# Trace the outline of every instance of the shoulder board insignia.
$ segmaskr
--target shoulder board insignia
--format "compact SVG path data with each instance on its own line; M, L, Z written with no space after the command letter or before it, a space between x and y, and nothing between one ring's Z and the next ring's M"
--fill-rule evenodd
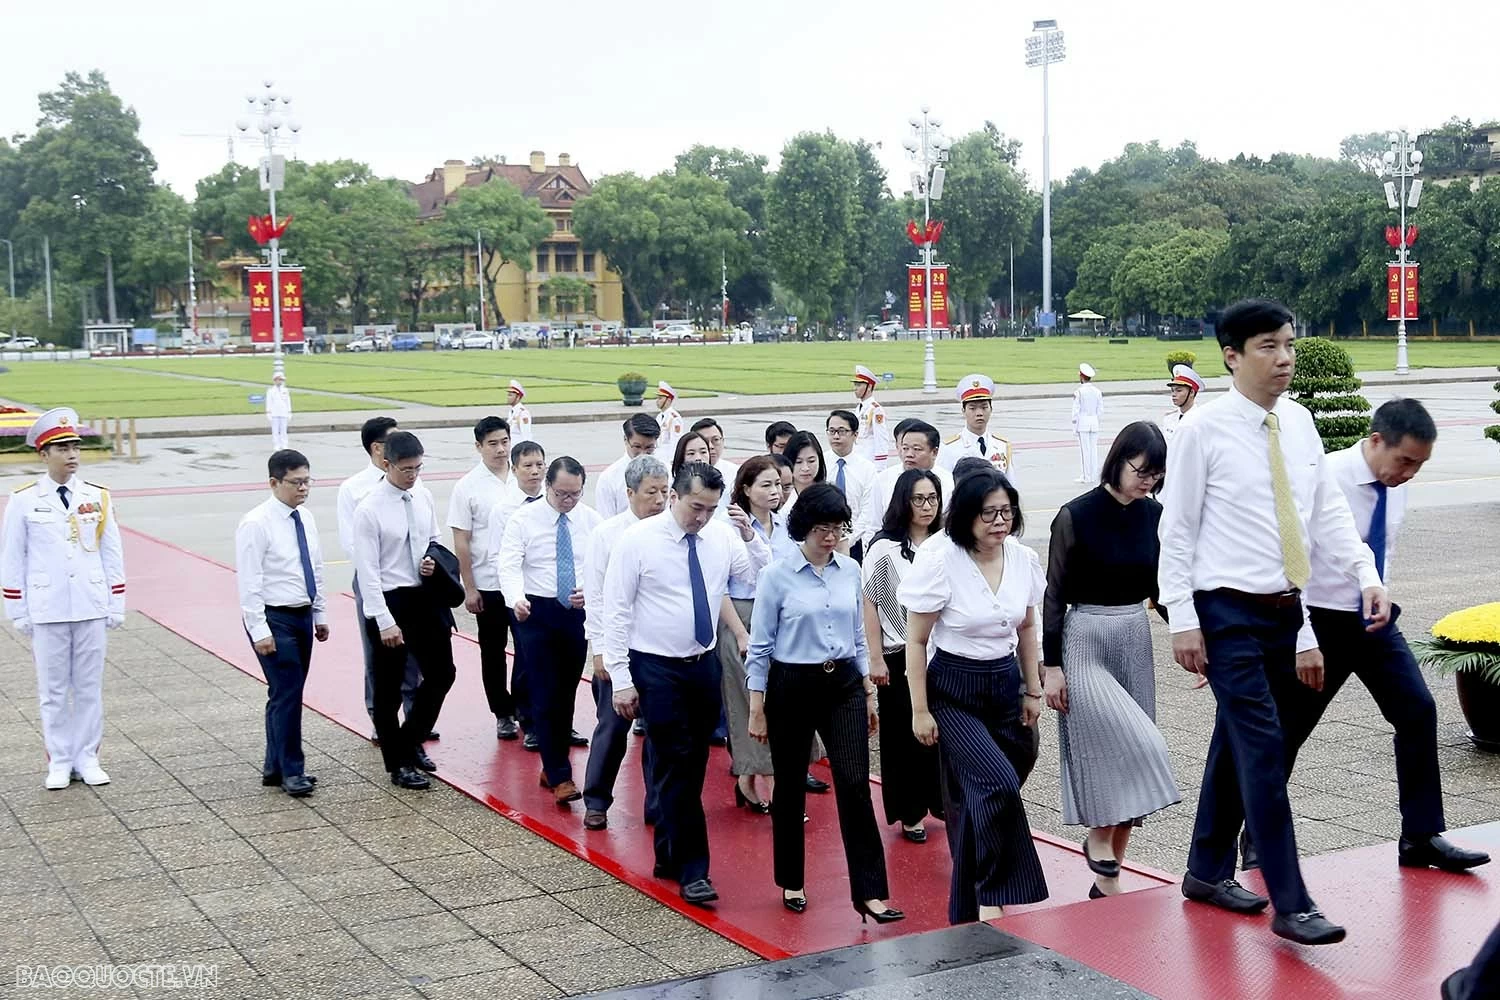
M102 492L107 492L108 488L98 484L88 481L83 481L85 485L92 487L101 491Z
M952 444L960 440L961 434L955 434L950 437L946 438L944 441L945 444Z
M34 482L30 482L13 490L13 493L18 493L23 492L26 490L34 488L37 484Z

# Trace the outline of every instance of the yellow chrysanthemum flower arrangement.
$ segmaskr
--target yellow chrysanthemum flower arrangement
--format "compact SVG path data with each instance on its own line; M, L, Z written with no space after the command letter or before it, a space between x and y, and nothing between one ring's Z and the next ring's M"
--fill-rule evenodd
M1500 601L1453 612L1438 621L1431 629L1431 636L1412 641L1411 646L1420 663L1443 675L1461 672L1473 672L1492 683L1500 683Z

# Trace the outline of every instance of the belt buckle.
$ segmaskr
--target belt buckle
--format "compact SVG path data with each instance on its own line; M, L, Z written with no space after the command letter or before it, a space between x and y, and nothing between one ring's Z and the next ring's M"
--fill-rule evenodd
M829 659L831 660L825 660L822 664L822 668L825 673L832 673L834 670L837 664L835 660Z

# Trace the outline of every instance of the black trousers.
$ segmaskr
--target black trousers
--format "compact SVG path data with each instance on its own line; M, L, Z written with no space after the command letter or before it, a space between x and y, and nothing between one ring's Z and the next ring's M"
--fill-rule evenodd
M1200 591L1194 595L1208 660L1207 678L1217 700L1215 725L1207 756L1187 870L1197 878L1214 884L1234 876L1237 847L1236 838L1242 818L1258 850L1261 868L1272 903L1279 913L1303 912L1314 908L1301 874L1287 789L1286 747L1280 718L1305 690L1295 673L1296 638L1302 622L1302 607L1295 600L1278 607L1229 591Z
M482 679L490 712L497 718L513 718L516 714L516 704L521 692L520 673L518 668L512 687L507 686L507 665L506 646L512 622L511 614L500 591L481 591L482 607L476 618L481 658Z
M445 698L455 679L451 640L453 621L450 610L431 598L421 586L385 591L386 604L402 633L403 645L388 647L379 638L379 628L373 618L366 619L365 630L371 644L374 662L374 721L386 770L391 771L414 764L414 753L427 733L433 729ZM422 677L403 722L398 724L397 711L401 703L401 689L409 655L417 662Z
M585 610L565 607L552 597L526 595L532 611L526 620L513 622L518 654L525 661L525 687L529 703L530 723L539 745L544 775L549 787L573 780L569 751L576 699L587 654L587 640L584 633Z
M585 773L585 782L582 792L586 809L607 812L614 802L614 786L623 760L632 723L618 714L613 706L613 684L609 678L595 676L590 681L596 708L596 726L593 731ZM641 760L645 790L644 821L652 826L658 821L659 813L652 777L652 759L654 752L650 741L642 737Z
M950 899L950 917L971 891L978 905L997 906L1037 902L1048 898L1045 878L1031 835L1020 790L1022 769L1028 772L1035 761L1035 732L1021 722L1021 668L1013 655L997 661L974 660L937 650L928 668L929 706L937 723L939 747L960 792L962 817L955 851ZM972 838L972 868L968 862L969 848L964 838Z
M1500 925L1497 925L1489 935L1472 962L1459 975L1455 994L1456 1000L1485 1000L1500 996Z
M364 616L359 582L356 574L351 583L356 603L357 629L360 638L365 668L365 707L373 723L374 718L375 662L375 647L379 645L378 641L372 644ZM409 654L401 686L401 711L409 716L415 692L421 681L421 675L415 658Z
M977 860L974 834L964 810L962 792L952 761L943 757L939 748L943 816L952 865L948 914L951 925L977 922L979 904L976 893ZM1030 729L1031 737L1030 747L1021 747L1012 761L1022 787L1032 771L1039 756L1040 744L1040 728L1034 724Z
M853 661L840 661L828 671L821 665L795 665L771 661L765 697L765 713L776 788L772 804L774 880L782 889L799 890L805 887L805 835L804 826L807 762L815 733L822 737L830 765L853 902L889 897L883 848L872 804L869 780L869 725L863 681Z
M929 813L938 819L944 816L940 755L937 747L925 747L915 738L910 724L912 707L903 648L884 654L884 660L889 672L889 683L877 688L880 720L878 735L882 767L881 796L886 822L913 826L921 822Z
M648 742L654 747L651 776L660 817L654 828L655 865L674 874L683 885L709 876L709 848L702 796L711 737L720 707L721 668L716 652L711 650L696 658L669 658L633 650L629 654L631 674L638 694ZM800 773L806 775L806 754L804 750Z
M312 608L287 608L267 607L265 613L276 649L269 655L256 653L268 685L265 715L266 743L263 774L289 777L303 775L305 766L301 735L301 719L304 685L309 670L314 634Z

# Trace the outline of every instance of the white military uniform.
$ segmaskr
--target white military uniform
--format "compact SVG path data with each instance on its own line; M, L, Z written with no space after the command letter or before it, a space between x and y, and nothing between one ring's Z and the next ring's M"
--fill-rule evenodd
M1184 415L1179 409L1173 407L1162 415L1158 420L1158 424L1166 441L1170 442Z
M282 380L272 384L267 391L265 399L265 408L271 429L273 450L281 450L288 447L288 431L292 410L292 405L288 388Z
M1168 383L1168 387L1184 386L1192 390L1195 394L1193 398L1196 404L1196 394L1203 391L1205 383L1191 366L1179 364L1172 367L1172 377ZM1185 414L1175 406L1160 417L1158 423L1166 440L1170 442Z
M98 772L97 784L109 781L99 768L98 753L102 737L102 686L107 630L124 623L126 578L119 525L107 490L74 477L61 484L45 475L11 494L3 519L3 552L0 556L0 587L7 616L23 634L30 634L37 673L42 731L49 758L49 788L65 787L70 773ZM36 422L69 429L48 439L46 429L40 432L42 443L76 440L77 414L49 411ZM52 777L59 772L63 779L55 786ZM35 425L27 441L39 434Z
M1090 382L1083 382L1073 393L1072 423L1080 448L1081 471L1079 482L1094 484L1098 482L1100 471L1098 451L1098 437L1103 406L1102 393ZM1079 367L1080 374L1090 379L1094 377L1094 368L1082 363Z
M676 443L684 434L684 424L681 415L671 404L659 411L656 417L661 430L657 443L655 453L662 456L665 464L670 467L675 451ZM665 399L675 404L676 392L666 381L658 381L657 399Z
M854 453L872 463L879 469L884 467L887 461L896 451L893 433L881 404L874 399L873 392L879 382L871 370L861 365L856 365L852 383L868 385L872 392L856 403L855 414L859 423Z
M519 381L512 379L509 384L509 390L518 393L517 402L510 407L508 417L510 436L512 446L527 441L535 440L532 431L532 418L528 410L522 401L525 395L524 389Z
M1015 465L1011 442L988 431L982 437L965 426L960 432L944 440L938 455L937 464L951 473L958 462L967 457L986 458L995 469L1007 475L1014 483ZM993 380L981 373L973 373L961 379L955 390L955 397L961 406L972 401L993 401L995 386Z

